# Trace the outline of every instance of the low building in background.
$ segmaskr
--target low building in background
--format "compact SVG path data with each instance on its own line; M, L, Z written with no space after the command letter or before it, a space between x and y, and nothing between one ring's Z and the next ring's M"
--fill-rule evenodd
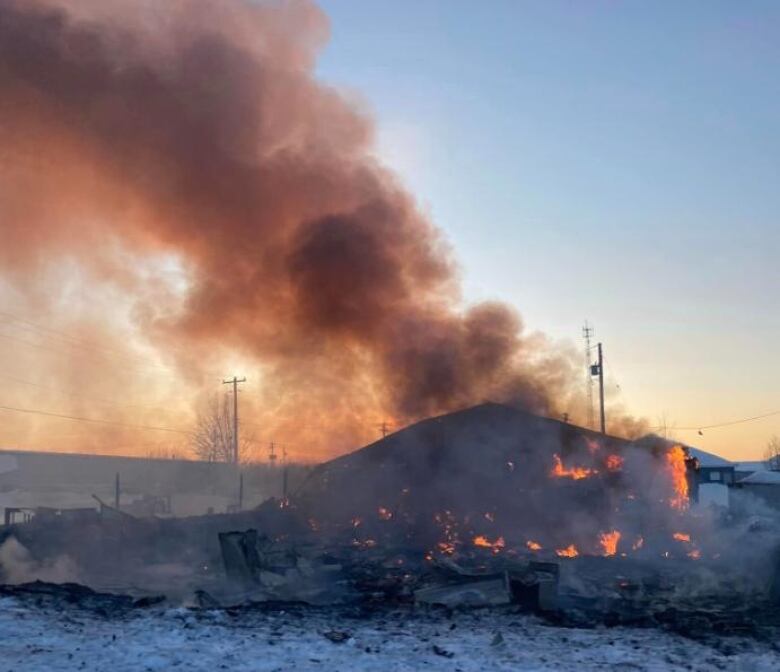
M97 455L18 451L0 451L0 509L20 510L13 517L23 516L21 511L40 510L94 509L98 507L95 497L113 506L116 502L118 474L120 509L133 515L190 516L254 507L269 497L281 497L284 493L284 467L265 464L239 465L189 460L138 458ZM292 464L287 466L287 487L294 489L308 472L308 467Z

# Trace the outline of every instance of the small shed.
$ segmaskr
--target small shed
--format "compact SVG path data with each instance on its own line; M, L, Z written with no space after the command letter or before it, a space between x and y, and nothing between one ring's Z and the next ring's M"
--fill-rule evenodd
M735 474L735 463L716 455L694 447L688 447L689 456L696 458L699 462L698 479L699 486L714 483L728 486L736 481Z
M772 508L780 510L780 472L774 471L762 470L753 473L737 482L734 489L734 496L751 495Z

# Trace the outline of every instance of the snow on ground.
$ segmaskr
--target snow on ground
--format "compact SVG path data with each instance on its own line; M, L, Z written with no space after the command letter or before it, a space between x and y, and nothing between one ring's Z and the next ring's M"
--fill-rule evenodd
M227 670L238 672L352 670L379 672L438 670L469 672L480 670L506 670L532 672L539 670L707 670L728 670L732 672L760 672L780 669L780 649L750 640L723 639L715 648L657 630L621 629L574 630L550 627L530 616L486 612L414 614L402 611L382 613L360 618L335 612L294 610L224 612L177 609L132 612L128 616L108 618L84 610L35 607L14 598L1 598L0 603L0 672L75 670L109 672L175 670ZM328 632L334 640L343 632L346 641L338 643L325 636Z

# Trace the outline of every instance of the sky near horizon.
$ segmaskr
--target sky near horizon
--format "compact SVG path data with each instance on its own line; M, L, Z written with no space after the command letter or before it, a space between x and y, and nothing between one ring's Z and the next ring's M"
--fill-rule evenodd
M779 315L776 294L780 279L780 195L776 186L780 167L780 4L773 2L517 1L379 1L323 0L319 3L331 20L331 38L317 65L319 76L361 101L377 118L379 153L400 175L450 241L461 267L466 301L501 298L519 309L528 328L582 347L581 326L588 318L605 349L608 396L631 411L667 428L676 438L732 459L760 459L771 435L780 434L780 415L720 428L687 430L780 411Z

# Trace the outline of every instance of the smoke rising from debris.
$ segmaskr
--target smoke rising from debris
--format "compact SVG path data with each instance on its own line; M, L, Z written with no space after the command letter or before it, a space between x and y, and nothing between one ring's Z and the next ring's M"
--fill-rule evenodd
M506 304L488 303L467 307L460 301L457 269L445 241L394 176L374 159L372 121L357 105L314 78L315 57L329 35L326 17L310 2L100 0L69 3L62 0L7 0L0 8L0 215L3 219L0 274L44 314L56 292L46 268L66 261L77 269L85 286L100 286L129 301L131 324L197 386L203 384L203 369L220 365L231 352L262 367L264 396L257 409L261 423L301 435L301 417L325 440L356 438L355 429L387 416L401 422L488 399L513 402L543 415L569 411L576 419L580 364L574 355L548 347L541 336L527 334L517 313Z

